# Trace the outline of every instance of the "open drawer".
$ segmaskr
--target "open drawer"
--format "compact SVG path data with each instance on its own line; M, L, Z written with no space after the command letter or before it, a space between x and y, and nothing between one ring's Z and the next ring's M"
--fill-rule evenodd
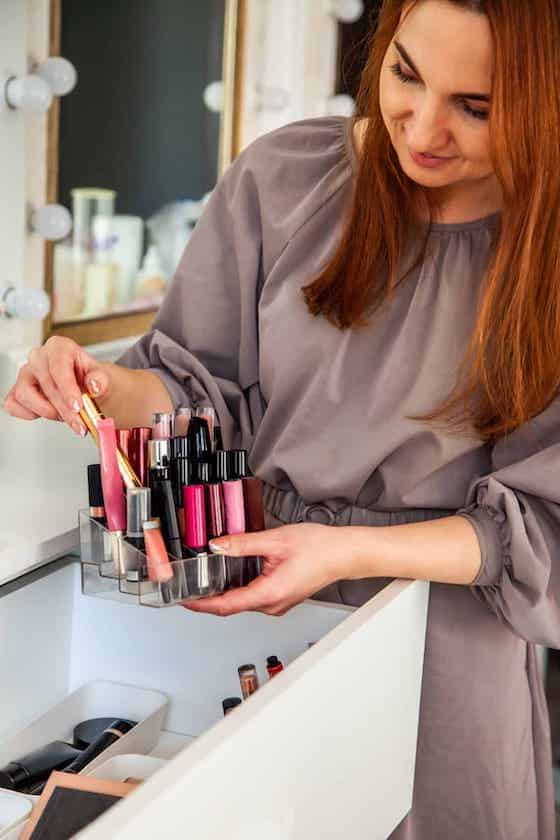
M418 581L394 581L359 610L307 601L280 619L250 613L225 619L195 614L178 607L165 610L147 610L81 594L79 565L63 561L0 590L0 631L2 682L0 697L0 747L18 730L89 680L110 680L164 692L169 699L159 755L176 755L132 794L79 834L85 838L161 838L187 835L208 840L304 838L387 838L411 807L429 585ZM258 665L261 688L224 719L220 700L239 693L237 666L250 661ZM264 681L264 661L274 653L290 667L269 682Z

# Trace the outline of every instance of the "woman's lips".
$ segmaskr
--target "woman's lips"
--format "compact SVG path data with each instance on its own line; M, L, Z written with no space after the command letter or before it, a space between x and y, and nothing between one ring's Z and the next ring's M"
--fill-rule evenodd
M424 168L440 168L444 166L454 159L453 157L441 157L429 156L409 150L411 156L416 164Z

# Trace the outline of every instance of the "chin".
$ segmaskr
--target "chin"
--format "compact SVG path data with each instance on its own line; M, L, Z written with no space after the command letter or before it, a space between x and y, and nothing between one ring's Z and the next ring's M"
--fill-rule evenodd
M455 182L455 179L450 179L441 172L430 170L424 170L412 163L403 164L403 160L399 157L400 164L404 172L411 180L420 185L426 187L440 187L447 186Z

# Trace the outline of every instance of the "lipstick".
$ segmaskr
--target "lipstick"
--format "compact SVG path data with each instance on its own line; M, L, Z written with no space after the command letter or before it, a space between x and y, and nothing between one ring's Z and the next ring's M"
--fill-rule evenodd
M118 538L123 536L126 529L126 513L123 483L118 464L116 434L113 418L100 418L97 424L97 428L102 488L108 527L113 537L111 544L111 557L116 566L120 571L121 561Z
M207 529L207 535L210 540L222 536L226 533L226 523L224 502L222 486L220 483L209 483L204 486Z
M89 394L82 393L82 407L79 412L80 416L93 438L96 444L98 444L98 437L97 428L99 421L105 417ZM141 486L141 482L132 467L127 457L117 448L117 455L118 467L126 487Z
M154 413L152 419L152 439L169 439L173 437L174 417L174 413Z
M214 468L215 480L219 482L225 481L231 478L229 470L229 460L228 451L224 450L217 450L214 455Z
M101 478L100 464L91 464L87 466L88 484L89 508L89 516L103 525L107 524L106 523Z
M131 465L143 486L147 486L148 470L148 442L151 438L151 427L135 427L130 430L129 449L129 460Z
M243 483L239 480L230 480L222 482L224 498L227 534L237 534L244 533L246 529L243 489Z

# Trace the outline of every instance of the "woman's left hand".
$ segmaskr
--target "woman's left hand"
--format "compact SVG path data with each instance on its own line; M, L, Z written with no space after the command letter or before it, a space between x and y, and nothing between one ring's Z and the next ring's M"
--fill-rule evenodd
M229 556L261 556L263 560L263 574L246 586L232 590L222 595L208 597L182 604L191 611L211 613L222 617L245 611L257 611L276 616L282 615L294 606L328 585L346 576L346 565L349 554L348 535L349 528L307 523L300 523L254 533L247 533L220 538L212 541L212 545L221 548Z

